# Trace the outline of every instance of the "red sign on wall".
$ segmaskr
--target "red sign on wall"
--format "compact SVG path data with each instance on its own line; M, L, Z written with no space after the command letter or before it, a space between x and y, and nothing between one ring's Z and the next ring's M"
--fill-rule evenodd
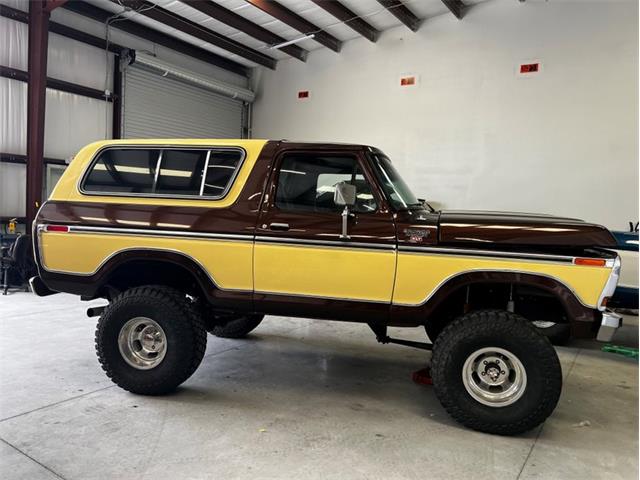
M405 77L401 77L400 80L400 86L412 86L416 85L416 77L414 76L409 76Z
M521 64L520 67L520 73L523 74L531 73L535 73L539 72L540 68L540 64L538 63L531 63L529 64Z

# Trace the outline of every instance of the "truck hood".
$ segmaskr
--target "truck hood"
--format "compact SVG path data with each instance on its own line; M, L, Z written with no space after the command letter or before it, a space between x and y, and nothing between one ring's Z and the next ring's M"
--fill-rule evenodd
M505 244L526 246L611 247L616 245L614 236L603 226L587 223L578 219L559 217L549 215L509 212L444 210L439 215L439 243L443 245L476 245Z

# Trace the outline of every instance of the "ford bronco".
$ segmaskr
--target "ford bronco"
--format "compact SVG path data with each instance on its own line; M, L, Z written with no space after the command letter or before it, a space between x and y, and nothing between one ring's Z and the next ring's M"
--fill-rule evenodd
M532 319L547 318L570 326L572 336L609 340L622 320L605 308L618 280L619 257L603 247L615 247L615 240L606 228L579 220L542 215L467 211L435 211L416 198L384 153L370 146L255 140L119 140L94 143L82 149L72 161L34 222L34 249L40 275L30 281L39 296L65 291L88 299L105 298L109 305L88 310L89 316L99 316L95 340L98 358L107 375L119 386L134 393L156 395L173 390L192 375L204 356L207 333L235 339L247 335L269 314L367 323L381 343L395 343L432 350L431 371L436 395L452 417L470 428L498 434L516 434L537 426L553 412L561 392L561 368L554 347L532 324ZM388 337L386 327L425 327L430 343Z

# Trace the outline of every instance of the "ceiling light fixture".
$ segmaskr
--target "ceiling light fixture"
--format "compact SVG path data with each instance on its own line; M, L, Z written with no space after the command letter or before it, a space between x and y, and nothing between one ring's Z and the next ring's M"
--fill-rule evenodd
M315 36L315 34L308 34L310 35L306 35L287 41L274 45L270 46L269 49L279 49L290 45L295 44L308 39L313 39Z

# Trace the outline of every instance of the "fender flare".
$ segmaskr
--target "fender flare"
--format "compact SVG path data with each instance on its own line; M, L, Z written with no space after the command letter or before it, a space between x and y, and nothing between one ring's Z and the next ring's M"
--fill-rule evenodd
M216 291L224 291L217 284L214 279L199 262L189 255L174 250L134 247L123 250L119 250L103 261L95 271L88 275L83 275L43 270L41 274L47 284L55 290L78 294L84 297L93 298L107 285L114 272L128 263L143 260L172 264L184 269L192 276L207 297L215 297Z
M569 287L554 277L536 273L529 273L513 271L491 270L480 270L459 273L444 282L430 295L421 304L413 306L405 305L393 305L392 316L397 316L401 322L407 321L409 316L414 317L419 316L422 322L432 314L454 292L460 289L474 284L493 283L509 284L533 286L549 293L558 299L572 322L593 322L597 311L594 307L586 306Z

